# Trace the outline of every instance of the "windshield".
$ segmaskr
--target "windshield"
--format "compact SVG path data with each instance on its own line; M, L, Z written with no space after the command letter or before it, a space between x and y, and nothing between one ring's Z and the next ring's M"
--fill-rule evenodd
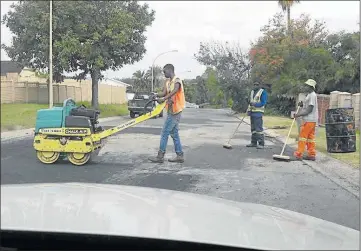
M61 218L59 214L68 214L69 230L75 225L75 216L87 210L86 216L112 218L109 228L120 231L122 222L128 222L129 232L165 236L170 232L179 234L183 238L190 239L197 233L208 240L227 241L242 239L242 245L257 241L255 232L250 230L256 221L260 229L271 236L267 243L293 240L300 244L320 237L315 229L323 224L305 220L301 217L310 216L359 231L360 227L359 195L360 137L360 61L359 3L350 1L315 2L311 1L93 1L1 1L2 30L1 93L1 185L29 184L16 194L2 194L8 202L0 207L7 210L17 205L28 227L38 221L37 217ZM66 183L120 185L154 190L145 196L139 194L135 203L130 196L121 201L123 188L110 189L109 194L85 187L81 194L75 187L55 186ZM35 198L30 187L43 183L54 187ZM158 189L188 193L195 197L176 199L178 195L163 195ZM212 209L214 216L213 226L201 221L202 212ZM228 225L234 227L228 239L218 232ZM286 214L274 215L276 208L289 210L303 215ZM274 209L264 209L241 208L247 204L268 206ZM201 203L197 196L208 196L215 204ZM331 237L341 243L346 236ZM134 202L134 209L125 208L130 202ZM88 230L99 227L89 223Z

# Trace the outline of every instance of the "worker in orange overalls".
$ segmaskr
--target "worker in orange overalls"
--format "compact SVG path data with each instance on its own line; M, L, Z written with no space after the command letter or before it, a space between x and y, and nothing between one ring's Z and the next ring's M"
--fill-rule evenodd
M157 94L159 102L167 102L165 109L167 110L167 117L163 126L160 143L159 150L157 156L148 158L150 161L156 163L163 163L169 136L170 135L173 139L174 146L176 154L176 157L168 160L169 162L184 163L184 155L179 135L179 125L181 117L182 112L185 107L185 97L184 90L183 81L175 75L174 68L173 64L168 64L164 66L163 71L164 75L167 79L164 86L162 93Z
M307 146L307 151L308 153L305 159L314 161L316 160L315 137L316 129L318 122L318 111L317 96L315 91L316 81L312 79L308 79L305 83L305 93L308 93L305 99L305 102L299 102L298 106L303 107L296 115L295 113L295 118L302 117L302 123L299 136L298 142L298 146L297 151L294 152L294 157L298 160L302 160L305 149Z

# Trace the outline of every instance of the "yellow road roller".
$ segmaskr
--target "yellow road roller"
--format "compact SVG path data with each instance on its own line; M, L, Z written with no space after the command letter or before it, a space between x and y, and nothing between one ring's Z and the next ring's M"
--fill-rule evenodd
M42 163L49 164L54 163L60 159L67 159L73 164L79 166L83 165L90 161L91 157L97 154L104 144L104 139L113 135L123 130L157 116L162 112L165 106L165 102L158 104L156 98L152 97L146 104L144 108L147 113L112 128L104 130L99 124L98 119L101 111L93 109L88 109L83 105L77 106L73 99L69 99L65 100L62 107L54 107L50 109L42 109L37 111L35 134L33 144L37 157Z

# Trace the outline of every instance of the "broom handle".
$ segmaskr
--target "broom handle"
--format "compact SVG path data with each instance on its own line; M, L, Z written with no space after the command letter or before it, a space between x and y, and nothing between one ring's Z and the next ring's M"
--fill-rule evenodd
M233 136L229 139L228 144L231 142L229 141L231 141L238 130L243 121L245 117L246 116L244 116L238 125L236 129L232 135Z
M247 114L245 114L240 122L237 127L232 136L228 141L227 143L229 144L232 139L238 130L244 119L247 115L248 111L248 107L246 113Z
M290 135L293 125L296 119L296 118L295 116L293 120L289 131L287 137L283 146L283 148L280 155L282 156L284 152L285 148L287 144L288 139ZM295 114L297 114L299 110L300 107L298 106L297 110Z

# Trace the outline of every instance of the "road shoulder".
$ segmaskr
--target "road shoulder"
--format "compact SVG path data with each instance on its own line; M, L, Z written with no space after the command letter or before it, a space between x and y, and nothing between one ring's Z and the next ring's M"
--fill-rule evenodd
M302 160L305 164L314 170L320 173L327 178L352 194L359 199L359 193L360 188L359 181L359 170L345 163L328 156L320 152L317 152L317 157L316 161ZM266 137L272 138L284 144L286 140L286 137L277 133L275 130L264 128L264 132ZM296 150L297 146L297 142L293 139L287 139L287 146L295 150ZM250 124L249 118L245 118L244 123Z

